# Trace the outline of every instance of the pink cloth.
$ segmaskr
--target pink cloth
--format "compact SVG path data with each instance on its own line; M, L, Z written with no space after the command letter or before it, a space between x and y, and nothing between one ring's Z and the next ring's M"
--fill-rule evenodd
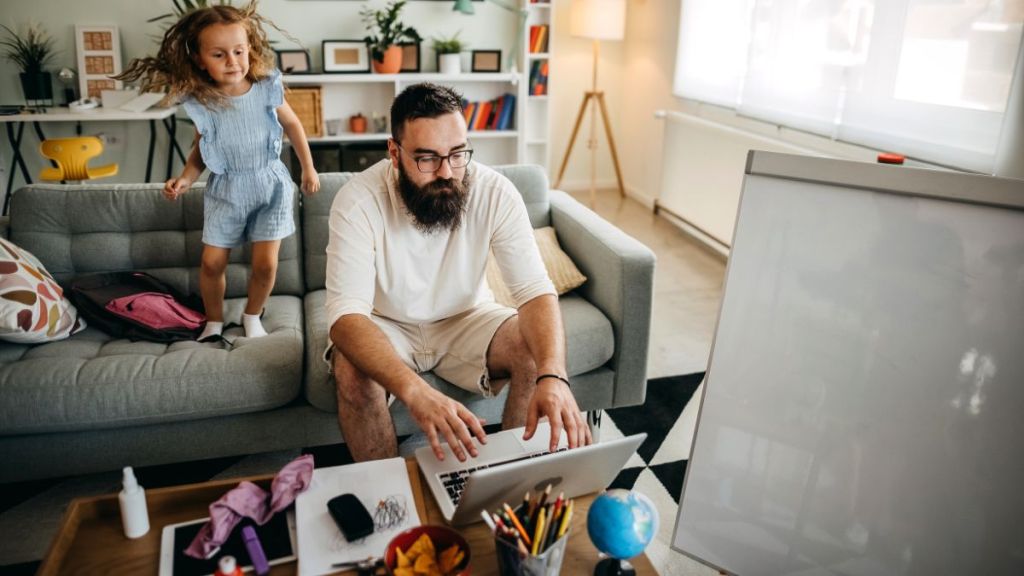
M209 507L210 519L201 529L184 553L188 556L199 559L205 559L214 553L228 538L237 524L244 517L250 518L260 526L269 521L274 514L288 507L300 493L307 489L310 483L314 467L313 455L304 455L285 465L272 481L270 494L249 481L242 482L235 488L226 493Z
M111 300L106 306L107 310L118 315L138 322L157 330L171 328L177 328L198 329L206 319L202 314L183 305L175 300L171 295L158 292L144 292Z

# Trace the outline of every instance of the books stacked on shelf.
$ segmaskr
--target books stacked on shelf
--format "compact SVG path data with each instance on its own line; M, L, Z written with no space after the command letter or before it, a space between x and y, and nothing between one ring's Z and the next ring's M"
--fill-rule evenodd
M463 107L464 115L469 131L496 130L510 130L514 124L516 97L513 93L507 93L493 100L478 102L464 102Z
M530 96L539 96L547 94L549 62L546 60L537 60L532 62L530 71L529 92Z
M530 40L529 49L530 53L543 53L547 52L548 46L549 26L545 24L543 25L532 25L530 28Z

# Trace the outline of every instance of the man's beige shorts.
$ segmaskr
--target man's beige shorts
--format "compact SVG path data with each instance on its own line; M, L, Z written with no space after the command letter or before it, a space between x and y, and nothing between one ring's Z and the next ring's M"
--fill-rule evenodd
M494 302L482 303L467 311L436 322L420 324L399 322L375 314L370 317L389 339L397 354L408 367L418 373L432 371L438 376L463 389L489 397L501 389L499 385L492 388L487 369L487 354L493 337L504 322L517 314L516 310ZM329 343L324 357L330 366L333 346Z

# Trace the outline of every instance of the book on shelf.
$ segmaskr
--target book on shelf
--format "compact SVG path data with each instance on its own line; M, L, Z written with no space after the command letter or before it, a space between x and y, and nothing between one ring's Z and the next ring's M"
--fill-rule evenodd
M547 52L549 31L549 26L545 24L543 25L532 25L530 28L530 40L529 49L530 53L542 53Z
M516 98L513 93L507 93L497 98L487 101L473 102L463 101L463 113L469 130L474 131L499 130L508 130L512 128L514 121L514 113Z
M547 60L536 60L531 65L529 84L529 94L532 96L539 96L547 94L548 73L549 63Z

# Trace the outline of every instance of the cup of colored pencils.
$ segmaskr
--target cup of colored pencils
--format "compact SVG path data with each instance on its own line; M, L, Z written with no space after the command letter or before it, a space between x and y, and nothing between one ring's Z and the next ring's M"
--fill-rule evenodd
M565 499L562 494L552 497L550 485L546 490L532 497L528 491L522 501L513 507L506 502L501 509L489 513L485 511L480 514L494 533L499 573L503 576L557 576L560 571L573 514L573 500Z

